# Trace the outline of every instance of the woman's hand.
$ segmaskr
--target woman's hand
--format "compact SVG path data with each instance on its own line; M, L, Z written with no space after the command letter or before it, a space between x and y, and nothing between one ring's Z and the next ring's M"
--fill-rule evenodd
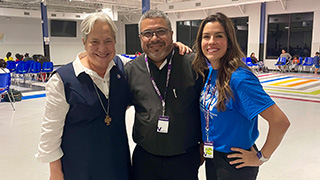
M234 147L230 149L235 152L236 152L235 154L231 154L226 157L231 158L240 158L230 162L231 165L235 164L239 164L239 165L236 166L237 169L242 168L247 166L254 167L260 166L263 162L258 159L257 155L257 151L252 147L251 146L251 151L246 150L239 148L234 148ZM242 163L240 164L238 163Z
M50 179L48 180L64 180L64 176L62 172L58 173L50 174Z
M64 180L64 175L62 171L62 167L61 160L59 159L55 161L49 163L50 169L50 176L49 180Z
M174 46L178 48L179 48L179 53L180 55L184 55L186 52L188 54L192 52L192 49L189 47L180 42L177 42L173 43Z

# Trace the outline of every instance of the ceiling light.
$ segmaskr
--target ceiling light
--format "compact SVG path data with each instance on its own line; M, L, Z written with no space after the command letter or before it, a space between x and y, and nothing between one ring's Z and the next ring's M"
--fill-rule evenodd
M105 13L108 13L112 11L111 8L105 8L101 10Z

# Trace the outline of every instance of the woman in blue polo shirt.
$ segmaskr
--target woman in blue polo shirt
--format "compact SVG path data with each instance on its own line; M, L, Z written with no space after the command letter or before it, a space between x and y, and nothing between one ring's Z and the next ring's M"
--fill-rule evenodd
M204 156L206 159L206 170L207 180L237 180L241 179L250 180L256 179L259 166L270 158L272 154L279 145L290 124L286 116L262 88L258 79L245 65L240 59L245 56L241 51L237 42L233 25L230 19L221 13L217 13L208 17L202 21L198 32L195 46L197 54L193 63L193 67L200 75L204 76L204 71L209 71L201 96L200 101L203 140L204 144ZM259 135L258 126L258 116L259 114L269 122L269 130L266 141L260 151L254 144Z

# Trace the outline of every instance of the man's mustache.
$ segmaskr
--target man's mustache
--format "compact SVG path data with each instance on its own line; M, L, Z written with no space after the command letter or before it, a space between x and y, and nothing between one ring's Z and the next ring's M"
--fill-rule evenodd
M155 42L152 42L148 44L148 46L155 45L164 45L166 43L159 41Z

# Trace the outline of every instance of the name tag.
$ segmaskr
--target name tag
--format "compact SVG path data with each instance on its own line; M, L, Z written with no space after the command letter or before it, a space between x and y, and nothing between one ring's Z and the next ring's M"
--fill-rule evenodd
M211 141L205 141L204 144L204 155L202 155L206 158L214 158L214 151L213 142Z
M168 133L169 121L169 116L159 116L157 130L157 132L162 133Z

